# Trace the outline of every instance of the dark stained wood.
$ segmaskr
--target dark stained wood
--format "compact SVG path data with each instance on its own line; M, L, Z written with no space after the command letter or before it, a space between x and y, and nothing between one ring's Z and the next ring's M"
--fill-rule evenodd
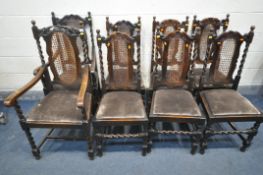
M192 39L185 34L186 33L181 33L177 31L178 32L173 32L166 36L157 35L157 42L161 43L164 47L162 57L157 60L156 61L157 65L155 69L154 70L154 75L153 79L155 79L153 83L153 85L154 89L155 89L160 86L177 87L182 87L186 85L187 75L189 69L191 58ZM158 66L161 66L161 73L159 73L158 68Z
M90 69L89 71L89 66L85 66L83 69L82 76L81 84L77 100L77 106L80 108L85 108L85 98L89 85L89 75Z
M84 140L88 140L89 158L93 159L92 137L90 133L91 116L92 108L91 110L92 103L90 94L88 93L89 81L89 65L82 69L79 57L76 38L80 36L81 33L76 29L63 26L54 26L38 29L34 21L32 23L32 29L39 53L42 65L34 70L35 77L31 81L21 88L17 90L5 99L4 104L8 107L14 106L22 129L24 130L28 140L32 149L32 152L36 159L40 159L40 148L47 139L52 139L51 133L44 137L42 142L37 146L31 133L30 128L52 128L53 131L56 128L75 128L82 129L85 134ZM40 79L43 84L43 89L45 96L36 107L34 107L27 118L25 117L17 100L22 95L33 87ZM45 42L48 59L45 59L40 42L41 37ZM54 79L52 81L49 75L49 68L53 75ZM58 136L53 138L63 138ZM79 91L77 95L75 95L77 91Z
M45 70L46 68L47 70L48 65L42 67L42 66L37 68L36 73L36 74L32 80L31 80L25 85L21 88L15 91L7 97L6 97L4 101L4 105L8 107L14 106L17 101L17 99L32 87L40 80L43 75L43 74Z
M212 62L209 77L209 83L213 85L210 87L205 86L205 82L201 81L201 86L200 90L209 89L215 89L213 90L208 90L199 92L198 100L205 110L207 121L205 129L204 128L203 138L200 144L200 153L203 155L207 146L208 137L214 135L228 135L237 134L242 141L242 145L240 149L243 152L250 146L253 139L257 133L260 125L263 121L263 114L258 110L244 97L237 92L229 89L237 89L248 50L249 46L253 39L255 26L252 26L249 33L242 36L239 32L232 32L234 31L225 32L215 39L213 39L213 43ZM232 100L229 105L235 104L230 108L225 103L230 101L229 99L224 103L210 98L213 97L207 93L212 92L217 97L222 97L231 96L231 101ZM231 122L254 122L253 127L246 129L239 129ZM213 124L223 122L229 124L232 130L216 130L212 128ZM245 46L235 80L233 78L233 74L236 68L242 43L245 43ZM207 53L204 66L202 76L206 70L205 68L211 53ZM225 86L228 82L232 86ZM216 103L216 108L211 104ZM224 112L227 110L232 112ZM200 79L204 81L204 78Z
M140 61L137 56L137 65L136 63L137 68L133 68L134 52L134 45L137 40L125 34L120 32L116 32L112 33L109 37L105 38L100 36L100 32L97 31L98 34L97 41L99 49L100 63L102 79L102 85L105 85L105 89L112 90L116 90L120 89L127 90L136 90L138 87L140 90L140 81L138 77L140 77L140 71L139 67ZM107 60L109 76L105 81L104 72L102 52L102 48L101 50L102 43L105 43L107 50Z
M163 53L164 47L159 39L156 39L157 35L157 31L159 31L160 35L165 36L169 35L169 33L170 33L183 30L183 31L187 33L189 24L189 17L187 16L185 21L181 22L175 19L166 19L160 22L158 21L156 21L156 17L153 17L152 30L152 52L151 67L151 71L152 73L154 66L156 69L156 64L158 64L156 60L158 60L158 57L161 57Z
M111 139L112 138L128 138L139 137L144 139L142 155L146 155L148 126L148 120L145 112L144 111L144 107L141 94L137 93L141 92L140 73L140 20L135 32L138 32L132 36L130 32L116 31L109 31L106 38L101 36L99 30L97 30L97 40L100 62L101 80L103 96L94 121L94 134L96 138L96 143L98 155L102 157L102 143L105 138ZM138 133L121 133L117 134L113 133L105 133L104 131L117 125L122 126L138 125L143 130ZM107 52L107 59L108 77L106 78L104 73L104 69L102 48L105 44ZM112 108L111 106L116 104L123 105L121 108ZM135 111L137 117L130 117L131 113ZM137 58L136 63L134 60L136 50ZM127 106L127 104L135 103L134 106ZM109 26L108 17L107 19L108 28ZM122 21L122 24L127 23ZM133 91L137 91L139 92L131 92ZM105 112L106 108L108 112Z

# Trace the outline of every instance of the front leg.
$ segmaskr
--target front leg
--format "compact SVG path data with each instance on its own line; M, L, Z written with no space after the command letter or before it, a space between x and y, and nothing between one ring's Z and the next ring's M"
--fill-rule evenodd
M253 126L252 128L249 128L255 132L253 132L249 133L247 139L243 141L243 143L240 149L240 151L245 152L249 146L250 146L253 139L257 134L259 126L260 126L261 122L256 122Z

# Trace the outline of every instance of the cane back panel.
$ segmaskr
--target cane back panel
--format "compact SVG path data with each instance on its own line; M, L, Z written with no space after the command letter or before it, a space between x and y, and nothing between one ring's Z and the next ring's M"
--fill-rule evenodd
M198 64L203 64L205 59L206 53L207 48L208 44L207 42L209 34L216 35L218 30L219 30L220 26L221 23L219 19L215 18L207 18L203 20L202 20L199 25L200 29L201 29L201 33L199 38L198 41L197 47L198 47L197 51L197 55L196 62ZM209 64L211 61L211 57L209 57L208 60Z
M86 29L89 28L90 32L91 43L92 49L94 46L94 42L92 26L92 21L91 14L92 13L88 12L88 17L82 18L81 16L72 14L68 15L63 16L65 17L60 18L56 17L54 12L52 12L52 19L53 25L58 25L70 27L74 28L78 30L83 31L83 36L77 38L77 44L81 58L83 55L84 59L83 57L85 63L91 63L90 56L92 57L89 52L90 48L89 50L88 36L86 32Z
M62 85L68 87L74 87L79 85L80 71L80 60L78 55L78 51L76 43L76 40L79 35L79 31L63 27L48 27L50 28L45 28L39 31L39 36L42 36L46 42L46 48L51 69L51 70L54 75L54 82Z
M160 33L164 36L166 36L173 32L180 31L181 27L181 23L178 21L174 19L166 19L168 20L164 20L160 23L159 27L160 29ZM162 54L164 47L162 44L163 43L159 40L156 40L157 49L160 55L161 54Z
M229 32L224 33L215 40L215 52L213 58L213 60L210 71L210 79L215 83L227 83L232 82L234 70L235 70L239 55L241 45L243 41L243 37L240 33L231 31Z
M136 74L134 71L133 66L134 44L135 41L127 35L123 33L117 32L115 32L110 35L106 41L108 52L107 56L108 60L108 69L109 73L108 84L110 89L136 89L137 85L136 84Z
M162 67L162 71L158 78L157 82L160 81L161 85L165 85L169 87L184 86L186 82L186 78L189 68L191 53L191 39L184 33L176 32L172 33L160 40L164 46L164 51L161 59L159 60L158 60ZM159 83L157 83L158 87Z

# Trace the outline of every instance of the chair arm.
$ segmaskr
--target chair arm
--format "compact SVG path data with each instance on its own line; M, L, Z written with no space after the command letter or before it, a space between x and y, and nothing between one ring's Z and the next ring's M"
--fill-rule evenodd
M82 79L80 88L77 99L77 107L82 108L86 107L85 106L85 100L86 92L88 88L89 84L89 72L90 70L88 65L86 65L83 69L82 75Z
M44 65L46 66L41 66L35 69L35 71L38 71L34 73L35 75L33 79L32 79L26 84L22 87L12 93L7 97L5 98L4 103L5 106L9 107L13 106L16 102L18 98L30 89L40 80L43 74L48 66L49 65Z

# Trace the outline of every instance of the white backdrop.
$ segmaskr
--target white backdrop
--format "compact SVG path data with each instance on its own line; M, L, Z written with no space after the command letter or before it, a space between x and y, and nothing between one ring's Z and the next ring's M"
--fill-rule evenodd
M192 22L193 15L197 15L199 20L205 17L215 16L221 19L225 17L228 12L230 15L230 21L229 30L237 30L243 33L248 32L251 25L255 25L256 27L254 40L250 48L241 81L241 85L259 85L263 84L263 42L261 38L263 38L263 0L257 0L185 0L181 1L171 0L104 0L47 0L9 0L1 3L0 10L0 91L7 91L16 89L28 81L33 77L32 72L34 68L40 64L37 49L32 34L30 20L35 19L39 27L43 27L51 25L51 17L50 12L54 11L58 17L71 13L85 16L88 10L92 12L94 25L94 34L96 29L101 29L102 36L106 34L105 29L105 17L109 16L111 22L116 22L117 20L126 19L134 22L137 21L137 16L141 16L142 24L142 47L141 52L143 85L148 86L151 54L151 37L152 17L156 16L159 21L166 18L174 18L180 20L184 20L187 14ZM38 90L42 88L39 83L33 90Z

